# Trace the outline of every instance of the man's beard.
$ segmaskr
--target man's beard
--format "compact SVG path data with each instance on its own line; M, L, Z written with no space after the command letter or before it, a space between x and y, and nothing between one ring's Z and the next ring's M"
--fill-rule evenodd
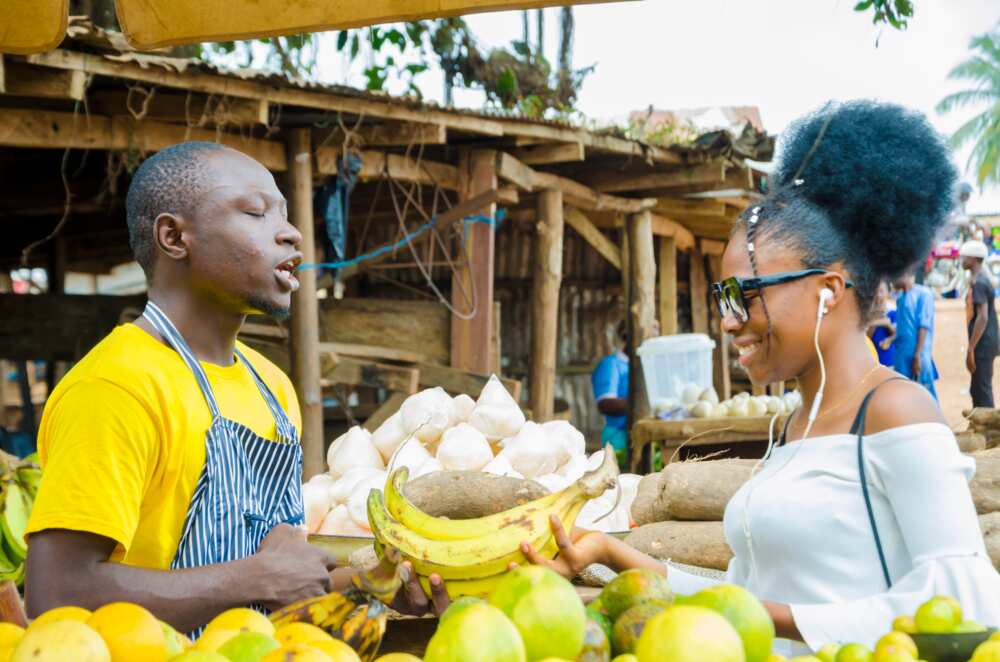
M280 321L286 320L290 314L290 308L286 307L278 306L268 301L254 296L250 296L247 301L248 306L254 310L260 311L263 314Z

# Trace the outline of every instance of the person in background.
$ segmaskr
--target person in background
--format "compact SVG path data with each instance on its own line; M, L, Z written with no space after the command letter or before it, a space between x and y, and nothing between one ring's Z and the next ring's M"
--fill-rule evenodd
M914 274L908 273L896 279L893 284L899 292L896 303L896 327L894 367L897 372L921 384L937 399L934 382L940 377L932 357L935 304L933 292L928 287L914 283Z
M616 327L616 351L600 361L592 375L592 385L599 412L605 417L605 425L601 437L601 447L611 444L614 448L620 464L624 463L628 442L627 420L629 389L629 359L625 352L627 341L626 323L623 319Z
M896 335L896 312L895 303L890 295L888 283L884 281L878 286L876 304L884 314L869 325L869 336L876 349L879 364L890 367L894 367L894 343Z
M983 268L983 263L989 252L987 247L982 241L965 241L960 250L963 268L969 270L971 285L966 296L966 306L969 340L966 363L971 376L970 392L974 407L994 408L994 401L992 384L993 374L993 364L998 352L998 326L995 307L995 299L993 285Z

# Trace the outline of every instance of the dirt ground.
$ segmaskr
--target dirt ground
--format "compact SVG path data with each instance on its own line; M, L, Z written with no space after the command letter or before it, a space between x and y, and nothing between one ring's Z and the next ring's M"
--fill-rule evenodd
M964 302L960 300L942 300L937 301L936 310L934 349L934 358L941 377L937 384L937 389L942 409L948 422L956 431L966 429L967 425L962 415L962 410L971 407L971 401L969 393L969 374L965 366L965 358L968 342L965 324L965 315ZM1000 393L1000 376L994 372L994 393Z

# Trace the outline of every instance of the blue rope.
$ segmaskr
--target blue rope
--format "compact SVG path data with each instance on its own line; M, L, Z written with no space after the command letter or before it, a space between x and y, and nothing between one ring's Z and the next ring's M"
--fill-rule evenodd
M325 268L326 269L338 269L356 265L396 250L404 246L409 242L424 234L436 226L437 220L436 216L429 221L393 244L380 247L368 253L343 261L327 263L307 263L299 265L298 270ZM506 209L499 209L494 217L479 215L469 215L464 218L463 235L468 226L475 223L482 223L490 226L495 232L500 226L506 214Z

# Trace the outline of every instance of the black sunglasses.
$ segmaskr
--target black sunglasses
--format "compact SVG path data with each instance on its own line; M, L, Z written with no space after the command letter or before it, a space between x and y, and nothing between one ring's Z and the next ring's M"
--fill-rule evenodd
M712 291L721 315L724 319L730 312L741 324L748 322L749 316L747 301L757 296L754 294L748 295L748 292L755 292L764 288L784 284L811 276L829 273L823 269L814 268L799 271L782 273L750 278L731 277L712 285ZM854 287L852 281L846 281L846 288Z

